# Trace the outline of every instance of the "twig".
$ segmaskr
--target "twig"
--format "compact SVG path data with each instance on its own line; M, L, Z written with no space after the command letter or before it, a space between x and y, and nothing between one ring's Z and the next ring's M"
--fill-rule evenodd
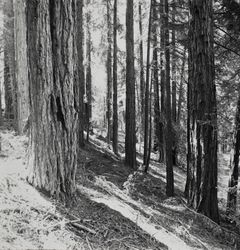
M86 237L86 239L88 246L90 250L93 250L93 248L92 248L88 239L88 237Z

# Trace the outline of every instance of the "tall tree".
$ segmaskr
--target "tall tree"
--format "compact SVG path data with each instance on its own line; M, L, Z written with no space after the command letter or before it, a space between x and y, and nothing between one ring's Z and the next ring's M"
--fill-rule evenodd
M171 93L170 72L170 52L169 31L169 9L168 0L165 0L165 47L166 69L166 73L165 77L166 81L166 119L165 136L166 148L165 146L166 154L165 152L166 158L166 174L167 172L166 178L167 184L166 188L166 192L167 196L173 196L174 194L174 178L173 169L172 148L173 144L172 142L173 138L172 137L172 131L171 100Z
M145 95L144 102L145 100L145 105L144 109L145 113L144 120L144 150L143 163L145 166L145 172L147 172L148 168L148 151L150 150L149 147L149 100L150 72L150 52L152 28L152 15L153 1L151 0L150 7L149 15L148 32L147 51L147 63L146 76Z
M133 0L127 0L126 19L126 122L125 145L125 163L136 170L136 137L135 130L136 126L135 109L135 80L134 57L134 30L133 9Z
M187 153L194 154L188 157L190 167L193 168L191 172L196 173L195 182L192 199L193 199L198 212L202 213L218 223L219 219L217 192L217 119L216 96L214 62L213 35L213 1L205 0L201 1L195 0L190 0L190 7L191 18L190 27L190 47L189 60L190 73L189 77L190 91L190 126L191 132L190 137L193 151Z
M111 11L110 0L106 0L107 10L107 41L108 45L107 54L106 68L107 74L107 137L109 145L112 137L112 87L113 81L112 83L113 78L112 73L112 28Z
M76 0L63 1L46 0L26 1L27 23L27 50L29 66L30 103L31 157L29 163L29 170L28 181L36 187L43 190L54 196L63 200L68 204L71 200L75 191L75 177L77 162L77 155L78 113L74 101L74 85L78 84L77 69L76 40Z
M237 190L238 186L239 170L239 165L240 145L240 95L239 95L235 120L235 127L234 146L234 151L233 160L231 163L231 172L232 170L231 176L229 182L229 187L227 199L227 211L230 215L234 215L236 213L237 203Z
M83 61L84 61L84 36L83 11L83 7L84 1L82 0L77 0L77 42L78 40L77 45L78 65L78 80L79 84L77 85L76 96L75 98L77 99L76 102L78 102L78 106L79 128L79 143L80 147L84 147L84 102L85 82L85 73Z
M87 141L89 141L89 131L92 115L92 45L91 26L91 13L90 8L91 0L87 0L86 4L87 8L86 19L86 26L87 32L86 30L87 35L86 42L86 59L87 63L86 70L86 102L87 102L85 106L86 123L87 127Z
M118 50L117 45L117 25L118 27L117 20L117 7L118 1L116 0L114 0L114 9L113 28L113 150L115 154L118 154L118 88L117 69L117 55Z

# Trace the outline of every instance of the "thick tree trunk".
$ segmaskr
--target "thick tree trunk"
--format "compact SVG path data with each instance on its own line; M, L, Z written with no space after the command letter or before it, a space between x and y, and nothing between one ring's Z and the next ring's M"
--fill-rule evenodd
M231 172L232 170L231 176L229 182L229 187L227 199L227 214L231 215L235 215L237 207L237 191L238 187L239 169L239 165L240 145L240 95L239 95L235 120L235 129L234 148L234 152L233 161L231 167Z
M78 115L74 100L74 87L78 78L77 74L76 35L76 4L75 0L64 1L46 0L39 0L37 1L27 1L27 35L29 71L30 99L30 111L31 117L30 121L31 135L31 152L30 156L28 181L36 187L46 191L51 195L61 199L67 203L70 202L75 191L75 175L77 163L77 152L78 144L77 140L78 128Z
M26 10L25 12L26 4L26 0L14 0L14 21L15 53L15 73L16 77L17 97L17 107L18 111L17 112L18 116L17 123L17 129L20 135L22 134L27 120L29 115L29 94L28 71L27 53L26 32Z
M134 57L134 33L133 10L133 0L127 0L126 23L126 117L125 150L125 164L135 169L137 168L136 161L136 137L135 130L136 126L135 109L135 80Z
M117 71L117 51L118 53L117 44L117 0L114 0L114 11L113 30L113 150L115 154L118 154L118 92Z
M107 75L107 137L108 143L109 145L112 138L112 32L111 15L110 4L110 0L108 0L106 1L107 9L107 40L108 44L107 55L106 67Z
M192 151L189 160L194 161L189 163L190 168L196 166L196 169L192 169L191 172L196 174L194 178L195 182L194 190L192 190L193 197L192 198L197 208L198 212L202 213L218 223L219 221L218 203L217 196L217 120L216 97L216 92L214 80L215 76L214 67L213 32L213 18L212 1L206 0L201 1L195 0L190 1L190 9L192 17L190 25L190 69L189 84L191 84L191 93L190 97L191 109L191 118L190 122Z
M166 68L166 125L165 129L166 133L165 132L166 149L165 147L166 153L166 173L167 171L166 180L167 184L166 188L166 192L167 196L173 196L174 194L174 180L173 167L172 150L173 142L172 144L173 136L172 130L171 101L171 93L170 72L170 53L169 32L169 24L168 17L169 13L168 0L165 0L165 42L166 42L165 46Z
M84 59L84 38L83 9L83 5L84 1L82 0L77 0L77 45L78 65L78 79L77 92L75 97L78 104L79 130L79 136L78 138L79 142L79 146L82 147L84 146L84 102L85 82L85 72L83 63Z

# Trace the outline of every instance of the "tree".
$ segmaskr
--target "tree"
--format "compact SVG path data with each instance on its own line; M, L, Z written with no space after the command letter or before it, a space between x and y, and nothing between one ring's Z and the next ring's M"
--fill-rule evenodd
M152 28L152 15L153 1L151 0L150 7L149 15L148 32L147 51L147 63L146 76L145 95L144 102L145 100L145 105L144 109L145 113L144 120L144 150L143 163L145 166L145 172L147 172L148 168L148 161L149 147L149 104L149 100L150 72L150 52Z
M201 1L195 0L190 0L190 11L191 15L190 30L189 64L190 70L189 80L190 90L190 106L190 135L189 137L192 151L187 153L191 154L188 158L188 163L193 174L194 184L188 186L195 188L190 192L193 196L188 198L195 204L198 212L202 213L219 224L219 218L217 194L217 118L216 97L214 63L213 36L213 14L212 1L206 0Z
M239 165L240 145L240 95L239 97L237 107L237 109L235 119L235 127L234 146L234 153L233 160L231 163L231 172L232 170L231 176L229 182L229 187L227 199L227 213L233 215L236 213L237 203L237 193L238 183L239 169Z
M106 0L107 10L107 41L108 45L107 54L106 68L107 72L107 136L109 145L112 137L112 83L113 85L112 78L112 33L111 14L110 4L110 0Z
M117 51L118 53L117 43L117 0L114 0L114 9L113 28L113 145L113 150L115 154L118 154L118 88L117 69Z
M80 147L84 147L84 102L85 82L85 73L83 61L84 61L84 37L83 16L83 5L84 1L82 0L77 0L77 45L78 65L78 79L79 85L76 86L77 90L76 91L76 102L78 103L78 107L79 113L78 111L79 123L79 143Z
M135 86L134 51L134 33L133 10L133 0L127 0L126 19L126 122L125 145L125 163L134 169L136 168L136 140L135 129L136 125L135 112Z
M91 64L92 64L91 60L92 56L92 47L91 28L91 13L90 8L91 0L87 0L86 7L87 5L86 22L87 35L86 42L86 59L87 63L86 70L86 105L85 113L86 117L87 133L87 141L89 141L89 132L90 124L92 116L92 69Z
M171 94L170 73L170 52L169 31L169 11L168 0L165 0L165 47L166 69L165 74L166 84L166 119L165 136L166 148L165 146L166 153L165 151L166 159L166 174L167 172L166 178L167 184L166 188L166 192L167 196L173 196L174 194L174 178L173 169L172 148L173 145L172 140L172 131L171 100Z
M74 89L78 79L76 47L76 0L63 1L47 0L26 1L27 29L27 51L29 66L30 106L30 132L31 144L28 181L36 187L47 192L52 195L63 200L68 204L74 195L75 189L75 176L77 163L78 133L78 113L74 101Z

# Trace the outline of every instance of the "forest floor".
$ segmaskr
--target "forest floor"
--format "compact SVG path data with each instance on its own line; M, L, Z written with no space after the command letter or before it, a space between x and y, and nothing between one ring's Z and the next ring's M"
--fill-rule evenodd
M2 150L0 154L0 249L111 249L176 249L180 250L191 249L240 249L240 234L238 228L226 223L223 216L221 223L224 227L217 225L206 217L198 214L186 206L186 202L183 197L183 192L185 181L185 171L175 166L176 197L168 199L165 194L165 165L152 161L149 174L145 174L140 170L134 172L123 164L121 160L115 158L104 141L92 136L90 144L86 145L84 150L82 150L77 175L77 192L75 205L67 209L54 200L44 196L25 181L26 172L27 146L28 142L27 138L14 135L14 132L5 130L1 132ZM224 166L220 172L220 207L224 210L228 175L227 165L228 159L225 155L221 161Z

